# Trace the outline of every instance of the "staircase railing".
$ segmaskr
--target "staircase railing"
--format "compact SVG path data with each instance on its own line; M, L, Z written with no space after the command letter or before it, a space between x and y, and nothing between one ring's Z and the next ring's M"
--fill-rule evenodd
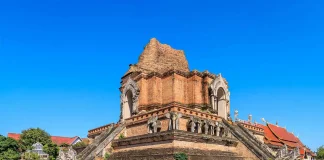
M266 160L269 159L274 159L274 155L273 157L272 154L265 150L259 145L252 140L251 139L248 135L246 135L242 129L236 126L232 125L226 120L223 117L223 122L227 128L228 127L231 130L232 134L246 146L255 154L258 158Z
M266 145L260 141L253 135L247 130L249 129L247 129L243 126L241 124L237 123L237 124L243 131L244 132L258 145L263 148L273 156L275 157L277 155L274 155L274 151Z

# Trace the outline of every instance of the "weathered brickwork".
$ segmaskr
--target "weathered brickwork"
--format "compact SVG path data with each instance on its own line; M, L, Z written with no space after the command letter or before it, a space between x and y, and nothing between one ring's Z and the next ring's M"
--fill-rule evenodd
M188 78L175 73L165 77L160 77L154 76L147 79L145 78L140 78L137 82L140 89L139 100L139 110L147 110L146 106L151 106L160 107L168 104L174 102L189 105L194 104L203 106L204 105L210 105L209 97L208 92L208 87L209 83L211 83L213 79L209 77L205 77L203 78L199 76L195 75Z
M169 70L174 69L186 72L189 72L188 62L187 61L183 51L181 50L176 50L165 44L162 44L159 42L154 38L152 38L148 44L145 47L143 52L139 58L139 62L137 64L138 67L144 69L144 70L155 71L161 73L163 73Z

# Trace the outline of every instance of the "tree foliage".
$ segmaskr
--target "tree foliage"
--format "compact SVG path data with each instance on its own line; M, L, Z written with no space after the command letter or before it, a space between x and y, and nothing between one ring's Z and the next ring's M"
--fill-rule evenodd
M51 138L49 134L43 130L39 128L30 128L30 129L22 131L19 142L21 143L23 147L23 151L25 151L27 149L32 149L32 145L38 142L42 144L42 145L46 145L47 144L52 143Z
M20 159L19 146L19 144L14 139L3 137L5 136L0 135L0 160L16 160Z
M39 128L32 128L22 131L19 142L20 143L22 147L22 151L26 151L27 149L31 150L32 149L32 145L38 142L42 144L44 147L43 149L45 153L49 154L51 160L52 159L56 159L59 153L59 147L51 141L51 138L49 134L45 131Z
M76 148L80 148L85 147L88 145L84 142L83 141L79 142L73 145L72 147L75 149Z
M44 152L48 154L49 154L49 158L52 159L56 159L58 157L59 153L59 148L56 144L52 143L49 143L45 145L43 149Z
M175 153L174 155L174 159L177 160L188 160L188 156L184 153Z
M324 160L324 146L322 146L318 148L317 151L317 159L320 160Z
M28 153L24 153L24 159L27 160L40 160L40 156L39 158L38 154L30 152Z

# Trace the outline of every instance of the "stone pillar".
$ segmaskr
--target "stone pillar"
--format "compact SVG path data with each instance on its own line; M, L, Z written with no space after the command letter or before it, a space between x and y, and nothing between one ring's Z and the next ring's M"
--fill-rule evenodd
M216 136L218 136L219 138L220 134L220 127L218 125L216 128Z
M226 99L219 99L217 103L217 106L218 110L217 108L218 114L219 116L224 118L227 119L226 103Z
M213 110L216 110L215 100L215 96L212 94L210 98L211 98L211 105Z

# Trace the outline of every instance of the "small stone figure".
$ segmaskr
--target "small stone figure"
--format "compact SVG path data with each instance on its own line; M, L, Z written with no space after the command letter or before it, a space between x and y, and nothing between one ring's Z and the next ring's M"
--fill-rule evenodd
M224 128L224 137L229 137L230 135L228 128Z
M228 121L232 121L232 119L230 113L227 114L227 119Z
M215 122L211 121L209 121L210 131L210 135L214 135L215 133Z
M162 122L158 121L158 117L159 116L156 115L152 116L148 121L148 125L147 123L148 129L148 133L154 133L158 132L158 128L161 128L161 123Z
M169 112L171 113L167 113L166 116L166 117L170 119L169 122L169 124L168 129L171 130L179 130L179 118L183 117L182 116L182 115L181 113Z
M215 128L216 131L216 136L220 136L220 126L219 122L217 122L215 123L216 127L215 126L216 130Z
M201 120L197 118L196 122L197 120L197 128L198 132L197 130L198 133L202 133L202 127L201 129L202 123L202 121Z
M234 113L235 121L238 121L238 110L235 110Z
M251 123L252 123L252 115L250 113L248 117L248 122Z
M191 116L187 124L187 127L190 128L190 132L194 132L195 130L196 125L195 120L193 116Z
M204 134L208 134L209 125L209 121L205 120L204 121Z

